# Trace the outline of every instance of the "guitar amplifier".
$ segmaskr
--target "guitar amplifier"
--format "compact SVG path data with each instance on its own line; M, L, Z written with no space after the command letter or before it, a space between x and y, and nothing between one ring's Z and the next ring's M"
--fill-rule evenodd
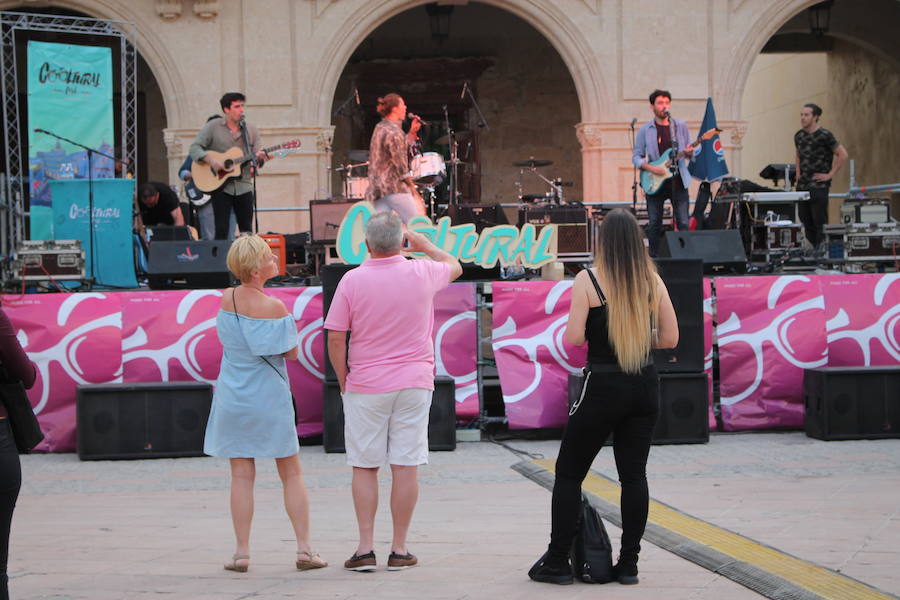
M50 279L61 280L77 280L85 278L85 254L80 240L26 240L19 242L13 266L14 277L21 281L46 281Z
M452 204L448 206L448 215L453 225L471 223L475 225L476 231L480 233L484 228L508 224L506 216L500 205L487 203L485 204L469 203L471 204Z
M562 206L548 205L546 206L527 206L519 209L518 224L519 228L528 223L535 225L537 236L546 224L557 224L557 255L590 253L592 251L588 225L588 212L586 207L580 206Z
M338 232L341 223L349 210L359 200L346 200L342 198L319 200L310 200L309 204L310 210L310 242L316 244L335 244Z

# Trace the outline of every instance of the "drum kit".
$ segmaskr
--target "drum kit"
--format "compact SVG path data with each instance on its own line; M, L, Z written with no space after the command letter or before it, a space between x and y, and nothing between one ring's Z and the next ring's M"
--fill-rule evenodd
M532 203L537 204L552 203L561 205L565 203L562 187L571 187L574 183L569 181L564 181L560 178L549 179L536 170L540 167L545 167L554 164L549 160L536 159L530 156L528 160L514 162L513 166L520 168L517 182L518 196L520 203ZM526 171L530 172L541 180L549 187L549 191L541 194L523 194L523 176Z

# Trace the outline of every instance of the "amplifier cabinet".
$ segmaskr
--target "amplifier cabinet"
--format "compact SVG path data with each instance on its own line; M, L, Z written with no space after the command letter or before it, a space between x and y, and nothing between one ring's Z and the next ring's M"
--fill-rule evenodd
M14 276L17 280L32 281L45 281L51 278L58 280L76 280L85 278L85 259L84 250L79 240L27 240L19 242L17 250L17 255L13 263Z
M309 201L310 215L310 242L316 244L334 244L342 221L350 209L359 200L345 200L341 198L336 199L314 200Z
M588 213L586 208L582 206L563 206L547 205L545 206L527 206L520 209L518 217L518 226L522 227L526 223L534 225L538 236L545 225L553 224L557 226L557 255L592 253L591 237L588 226Z
M891 223L877 225L857 224L848 225L844 244L845 260L850 261L868 261L882 259L893 259L900 256L900 225Z

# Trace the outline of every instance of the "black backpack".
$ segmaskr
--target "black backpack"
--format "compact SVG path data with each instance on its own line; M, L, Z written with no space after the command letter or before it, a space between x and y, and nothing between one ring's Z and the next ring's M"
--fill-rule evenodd
M574 575L587 583L606 583L614 580L611 542L600 515L589 502L586 497L582 496L581 515L577 532L572 547L571 558Z

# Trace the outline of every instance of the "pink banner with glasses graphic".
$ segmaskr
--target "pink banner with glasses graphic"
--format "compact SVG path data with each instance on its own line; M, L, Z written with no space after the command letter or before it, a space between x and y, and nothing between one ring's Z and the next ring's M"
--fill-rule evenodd
M714 342L719 350L719 402L723 427L728 431L803 427L802 369L823 366L900 365L900 274L866 275L790 276L718 278L704 281L704 335L705 371L712 372ZM154 381L215 381L222 352L214 328L221 293L218 289L185 291L49 294L2 297L22 346L38 367L38 379L29 396L47 437L39 451L72 451L75 447L75 391L78 384L123 383ZM493 348L511 429L562 427L566 420L567 376L583 367L587 349L566 344L563 339L571 295L571 281L553 282L493 282ZM478 416L475 291L473 283L456 283L436 296L434 337L436 372L456 379L457 418L468 421ZM322 294L320 288L271 288L270 293L283 301L296 320L300 355L288 368L299 417L298 433L305 438L322 432L322 383L323 375Z
M216 382L222 350L214 328L221 295L219 290L52 294L3 297L3 306L12 321L20 343L38 368L38 380L29 395L46 437L37 451L65 452L75 450L75 401L77 384L127 383L167 381L195 381ZM474 283L454 283L435 298L436 373L453 377L456 383L457 417L466 420L477 416L475 297ZM282 300L297 322L299 358L288 364L290 383L297 403L298 433L302 438L322 433L322 392L324 347L321 287L302 288L271 288L268 293Z

